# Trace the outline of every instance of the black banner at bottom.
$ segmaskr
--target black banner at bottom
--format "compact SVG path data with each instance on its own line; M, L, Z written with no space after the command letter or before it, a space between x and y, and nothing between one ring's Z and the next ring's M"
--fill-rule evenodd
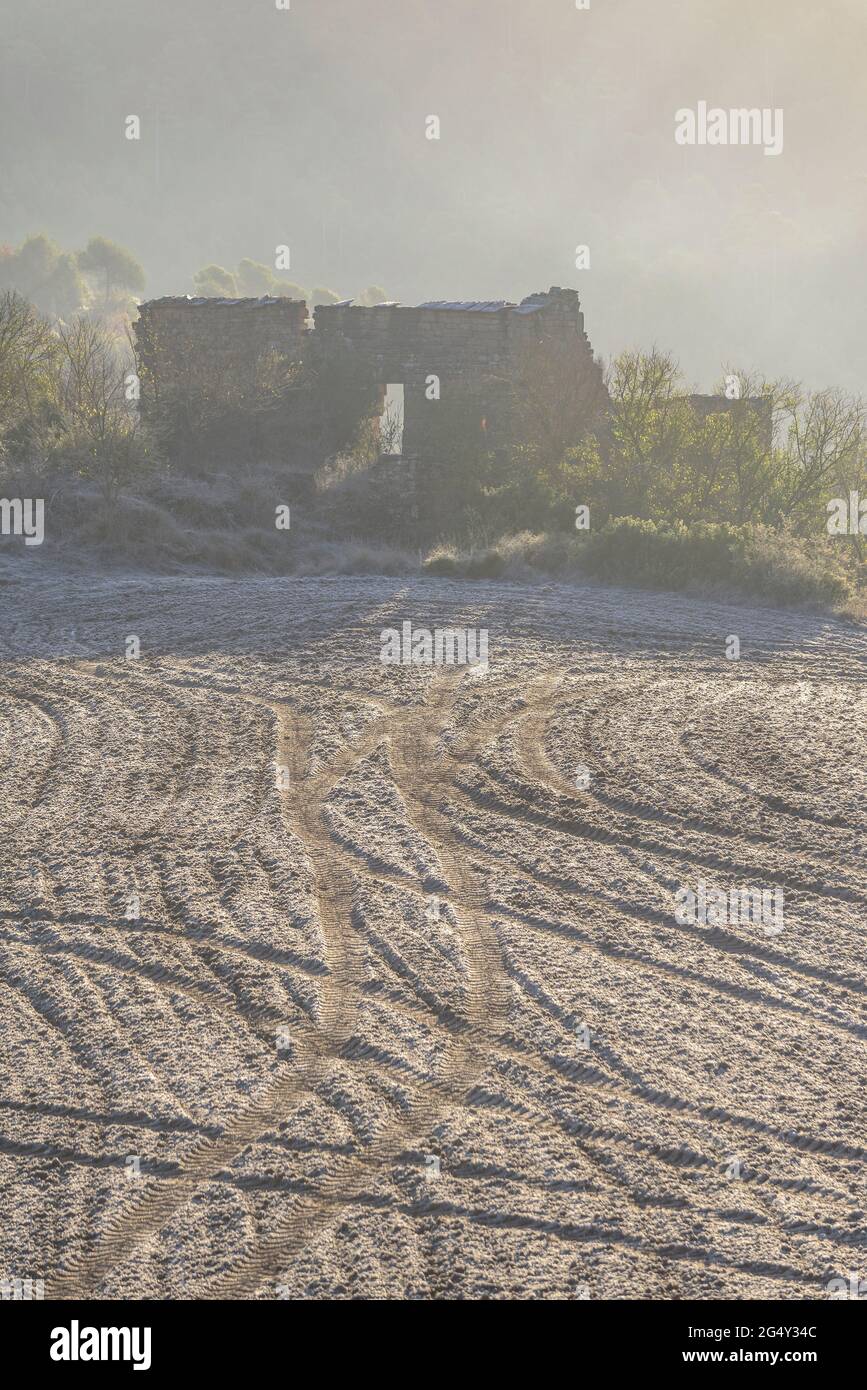
M339 1304L273 1302L51 1302L25 1301L0 1302L0 1314L8 1352L13 1349L22 1369L60 1378L98 1376L101 1371L155 1376L244 1370L286 1375L311 1348L303 1342L320 1315L327 1317L329 1369L333 1371L334 1333L350 1311ZM700 1378L708 1371L760 1367L774 1373L811 1368L825 1376L859 1365L864 1326L858 1311L838 1306L838 1302L700 1303L597 1302L577 1300L567 1310L562 1304L547 1306L541 1316L554 1318L555 1335L569 1339L570 1356L593 1357L611 1372L670 1373L677 1371ZM460 1337L474 1340L487 1359L500 1353L514 1370L515 1353L528 1351L527 1337L537 1334L540 1305L512 1303L508 1324L500 1324L495 1305L459 1328ZM411 1329L414 1338L435 1337L424 1365L434 1372L437 1346L443 1349L444 1307L426 1313L412 1303L402 1315L390 1307L388 1333ZM354 1372L358 1372L361 1328L345 1344ZM369 1335L377 1318L376 1304L365 1305L363 1332ZM521 1329L523 1309L534 1308L529 1327Z

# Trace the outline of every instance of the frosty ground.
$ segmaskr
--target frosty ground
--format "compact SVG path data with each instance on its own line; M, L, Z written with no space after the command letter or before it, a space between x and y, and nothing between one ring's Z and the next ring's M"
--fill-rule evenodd
M595 587L370 578L241 580L67 577L0 585L0 1169L0 1277L44 1280L46 1298L823 1298L831 1278L867 1273L864 658L864 629L816 616ZM402 625L488 629L488 670L382 664L381 631ZM677 922L674 895L699 886L783 890L785 929L770 937L759 923ZM725 658L731 635L740 637L740 660Z

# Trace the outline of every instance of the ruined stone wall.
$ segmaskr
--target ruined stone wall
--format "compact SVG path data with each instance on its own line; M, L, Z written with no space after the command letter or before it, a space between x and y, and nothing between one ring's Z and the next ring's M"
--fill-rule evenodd
M497 309L384 306L325 305L315 308L315 350L327 352L334 341L343 339L375 365L380 381L423 381L431 373L445 380L467 380L484 375L509 374L521 349L542 335L558 337L565 350L593 359L576 291L554 291L530 299L539 301L537 308L529 300L520 306L507 305Z
M488 426L490 416L503 424L502 402L528 354L540 340L572 362L601 388L601 373L584 330L584 318L576 291L555 289L528 298L521 305L483 306L376 306L332 305L316 307L312 351L324 356L347 345L368 364L379 382L404 383L404 453L421 457L429 450L434 412L448 413L450 400L465 402L468 394L478 395L478 418ZM438 399L430 397L430 378L437 377Z
M516 383L531 351L542 344L546 355L536 369L558 401L581 396L586 384L603 393L601 373L585 331L577 292L555 288L517 303L433 303L417 307L333 305L317 306L313 331L308 329L305 303L275 298L233 300L169 298L142 304L135 331L142 376L142 408L157 398L190 405L191 418L178 450L191 452L201 431L194 412L197 402L203 419L235 410L241 428L250 432L250 457L306 459L313 468L330 420L339 423L342 407L350 408L360 392L373 398L389 382L404 384L403 457L420 463L427 490L438 493L437 462L460 466L461 451L476 435L485 452L507 444L514 434ZM248 420L246 392L255 380L258 361L271 351L324 368L310 377L316 386L273 408L255 407L255 417ZM209 439L206 446L212 454L218 444Z
M307 305L302 301L267 297L241 300L166 298L142 304L134 328L137 350L142 370L144 400L165 388L184 388L196 381L218 383L230 381L239 388L253 382L259 358L273 350L295 361L303 356L306 335Z

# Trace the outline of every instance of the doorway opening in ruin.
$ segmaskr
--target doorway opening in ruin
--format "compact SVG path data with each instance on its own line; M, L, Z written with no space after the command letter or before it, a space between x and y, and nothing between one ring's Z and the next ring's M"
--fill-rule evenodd
M393 457L403 455L404 417L404 383L388 383L385 388L384 404L380 422L381 451L383 455Z

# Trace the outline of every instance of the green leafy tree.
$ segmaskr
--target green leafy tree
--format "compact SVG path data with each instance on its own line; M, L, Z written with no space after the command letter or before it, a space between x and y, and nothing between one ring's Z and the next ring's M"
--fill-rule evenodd
M16 291L43 312L57 312L54 308L55 290L53 284L61 257L60 248L44 234L30 237L16 250L10 248L0 258L0 287Z
M79 268L77 256L73 253L62 253L58 258L50 274L43 285L41 295L43 301L49 301L53 313L60 318L67 318L81 310L87 302L87 288Z
M81 271L99 278L102 285L104 301L107 305L117 290L127 293L142 293L145 285L145 275L141 263L125 248L101 236L91 237L86 248L78 255L78 264Z
M10 285L26 297L35 300L41 287L49 277L55 266L60 253L58 246L44 234L28 237L13 257L9 267L10 275Z
M269 292L276 297L284 297L296 300L310 302L310 291L294 282L281 280L276 278Z
M237 297L238 291L234 275L223 267L212 263L199 271L193 276L193 281L197 294L203 297L223 297L232 298Z
M238 288L242 295L259 297L273 293L276 280L274 272L270 267L262 263L256 262L248 258L244 258L239 262L236 278Z
M863 476L867 423L863 400L840 390L824 389L807 394L795 393L791 402L780 480L780 515L803 524L809 519L824 514L828 498L843 494L848 487L855 487Z
M379 286L368 286L357 299L358 304L364 306L373 306L387 302L388 297L384 289Z

